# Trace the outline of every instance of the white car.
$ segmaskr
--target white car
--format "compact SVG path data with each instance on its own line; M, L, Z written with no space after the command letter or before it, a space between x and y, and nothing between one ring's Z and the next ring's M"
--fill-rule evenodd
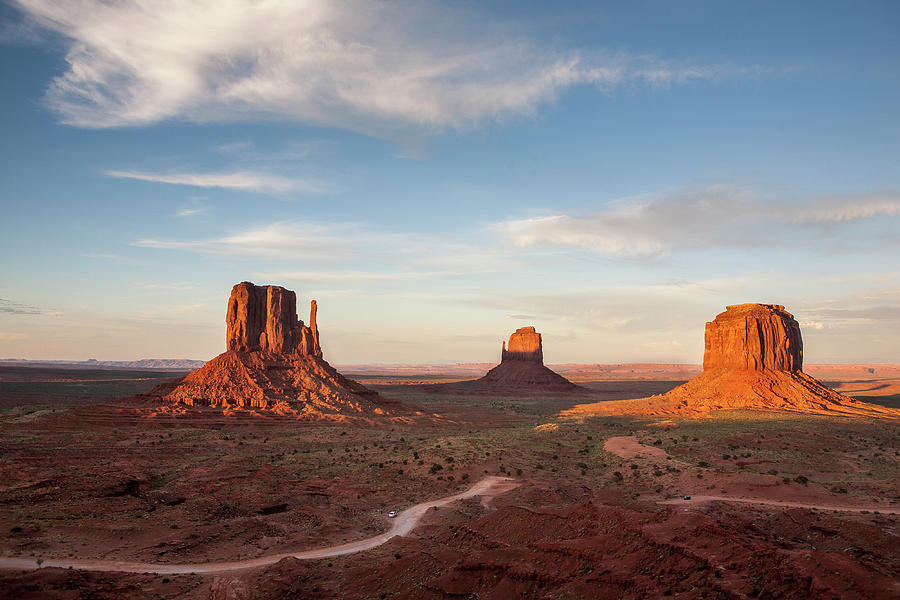
M393 518L397 516L398 515L398 511L394 510L392 510L388 512L387 515L389 518Z

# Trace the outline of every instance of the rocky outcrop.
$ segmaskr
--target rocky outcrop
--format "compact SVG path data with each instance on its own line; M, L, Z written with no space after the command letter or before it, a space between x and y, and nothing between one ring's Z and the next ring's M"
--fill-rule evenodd
M296 316L296 293L279 286L256 286L248 281L233 286L226 312L226 351L173 384L161 385L150 393L174 405L216 407L229 414L242 410L257 410L293 416L307 420L370 420L375 417L394 416L411 413L402 404L381 398L377 393L343 376L324 360L319 339L316 301L311 302L309 327Z
M542 337L533 326L518 328L510 337L508 346L504 341L501 352L501 363L492 369L483 377L477 380L465 381L425 386L429 391L452 394L491 395L505 396L514 395L564 395L585 393L587 390L575 384L543 365Z
M771 370L791 372L802 371L803 349L799 323L781 305L761 304L740 304L726 307L726 311L716 316L715 320L706 324L705 337L704 370L723 368L744 370Z
M822 384L802 371L803 347L799 324L781 305L763 304L742 304L728 307L711 322L706 323L703 373L665 394L645 398L580 405L562 413L562 417L579 418L591 416L630 415L663 416L703 416L717 410L762 410L812 414L900 418L900 410L865 403L838 393Z
M316 300L311 301L310 326L306 327L296 314L296 293L279 286L257 286L249 282L242 282L233 287L228 303L226 318L226 347L228 351L245 352L262 351L277 354L298 354L322 356L316 322Z
M543 365L543 358L541 334L537 332L533 326L518 328L510 337L508 347L505 341L502 346L501 358L501 362L518 360L538 363Z

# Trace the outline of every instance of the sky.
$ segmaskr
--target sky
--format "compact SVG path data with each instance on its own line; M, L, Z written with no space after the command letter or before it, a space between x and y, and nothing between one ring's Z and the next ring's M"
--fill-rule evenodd
M296 290L301 320L315 298L325 357L335 364L497 362L501 341L519 326L534 325L543 334L546 363L702 362L704 324L732 303L781 303L801 322L807 363L900 363L900 2L397 2L293 0L101 1L11 0L0 7L0 358L63 359L211 358L224 350L225 306L232 285L244 280Z

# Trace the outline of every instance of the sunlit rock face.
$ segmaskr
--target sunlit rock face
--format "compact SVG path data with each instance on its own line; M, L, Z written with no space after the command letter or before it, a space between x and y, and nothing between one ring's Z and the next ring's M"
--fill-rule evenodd
M543 364L543 358L541 334L537 332L533 326L519 328L510 336L508 345L504 343L502 349L501 362L512 361L525 361Z
M233 287L228 303L226 318L226 347L228 351L245 352L261 351L276 354L297 354L322 356L316 322L317 306L315 300L311 301L310 324L308 328L298 318L296 308L296 293L279 286L257 286L249 282L242 282Z
M799 323L781 305L761 304L753 303L729 306L712 321L706 324L705 337L704 370L722 369L767 370L798 372L802 370L803 348Z
M712 321L706 324L705 337L704 370L694 378L664 394L638 399L583 404L562 412L561 417L580 418L595 416L626 415L657 416L703 416L718 410L748 410L900 419L900 410L865 403L835 392L802 371L803 347L799 323L780 305L754 303L729 306Z

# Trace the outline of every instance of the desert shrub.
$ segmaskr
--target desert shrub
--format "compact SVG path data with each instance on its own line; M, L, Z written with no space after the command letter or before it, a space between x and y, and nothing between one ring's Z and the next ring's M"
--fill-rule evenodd
M616 470L613 474L614 477L616 481L621 481L623 480L623 476L621 472L617 471Z
M806 485L808 484L808 478L802 475L799 475L794 478L794 481L801 484Z
M433 463L431 467L429 468L429 472L430 474L434 474L443 469L443 466L438 463Z

